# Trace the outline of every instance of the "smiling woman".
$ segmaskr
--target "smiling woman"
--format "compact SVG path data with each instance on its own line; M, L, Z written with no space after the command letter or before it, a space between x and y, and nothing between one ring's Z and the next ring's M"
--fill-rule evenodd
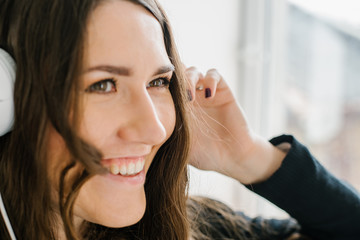
M132 239L136 238L145 239L153 235L158 239L186 239L188 234L185 205L185 190L187 179L186 168L188 130L184 113L184 81L169 27L164 14L155 1L49 1L37 0L33 1L1 1L1 46L11 54L17 64L14 100L15 106L15 123L12 132L1 137L0 188L15 235L21 239L52 239L107 238L108 227L118 229L113 235L119 238ZM4 222L0 220L0 239L7 239Z
M223 77L213 68L203 75L194 67L185 69L179 59L165 14L155 0L0 0L0 79L8 84L7 97L12 90L12 84L15 80L14 94L4 115L15 116L14 124L7 124L0 134L0 239L82 239L86 240L111 239L119 240L142 239L168 240L245 239L293 239L306 235L319 239L356 239L360 234L357 224L360 220L360 195L334 177L292 136L282 136L269 141L253 132ZM220 202L206 198L187 196L187 162L198 168L215 171L234 179L281 207L296 219L274 220L252 219L241 213L236 213ZM13 99L15 112L10 111Z
M175 110L168 84L158 84L159 80L169 82L172 76L174 68L170 61L165 48L161 26L154 16L144 8L125 1L116 1L98 6L91 15L88 25L84 51L84 70L85 74L81 75L82 87L80 91L86 92L81 98L83 115L80 121L79 135L101 151L102 155L101 165L110 170L108 174L95 176L84 184L75 203L74 210L74 215L109 227L124 227L135 223L144 215L146 203L144 188L145 176L158 150L171 135L175 126ZM100 211L93 206L102 206ZM56 147L56 151L64 151Z

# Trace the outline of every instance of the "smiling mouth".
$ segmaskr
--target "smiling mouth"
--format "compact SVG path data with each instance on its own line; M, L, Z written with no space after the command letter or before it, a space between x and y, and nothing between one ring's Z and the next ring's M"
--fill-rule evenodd
M136 158L134 159L128 159L124 160L120 159L109 160L108 159L107 164L104 164L105 166L109 171L112 175L130 176L134 176L143 171L145 164L145 159L143 158Z

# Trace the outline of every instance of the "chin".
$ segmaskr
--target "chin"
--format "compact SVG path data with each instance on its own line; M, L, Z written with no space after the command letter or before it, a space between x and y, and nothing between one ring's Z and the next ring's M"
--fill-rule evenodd
M97 224L107 227L112 228L121 228L133 225L140 221L144 215L146 207L146 203L145 203L140 206L139 204L136 208L127 209L125 214L120 213L117 215L113 215L110 217L103 218L98 220Z
M107 227L114 228L120 228L129 226L135 224L141 220L146 210L146 199L144 187L140 186L129 188L130 187L123 188L109 187L109 185L98 185L95 177L94 181L91 180L82 187L74 205L74 215L80 219Z

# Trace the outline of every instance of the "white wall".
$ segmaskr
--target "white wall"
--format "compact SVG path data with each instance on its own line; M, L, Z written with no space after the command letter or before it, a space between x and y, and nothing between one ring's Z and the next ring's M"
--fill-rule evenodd
M204 73L211 68L216 68L223 75L225 79L235 91L238 87L238 63L240 20L241 1L237 0L164 0L159 0L165 9L170 20L181 57L186 66L195 66ZM235 208L239 209L238 196L237 190L241 185L233 180L216 173L200 171L190 167L190 194L207 196L221 200Z
M176 42L182 59L187 66L197 66L202 72L215 67L223 74L230 85L235 87L236 83L236 52L238 51L239 27L240 27L239 20L240 0L226 0L226 4L221 0L160 0L167 13L173 28Z

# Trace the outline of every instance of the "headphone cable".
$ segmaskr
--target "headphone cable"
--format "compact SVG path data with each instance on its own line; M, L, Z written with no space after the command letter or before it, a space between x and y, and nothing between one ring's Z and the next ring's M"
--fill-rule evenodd
M1 213L6 225L8 231L11 238L11 240L16 240L16 238L12 227L6 211L3 200L2 201L1 192L0 194L0 209Z

